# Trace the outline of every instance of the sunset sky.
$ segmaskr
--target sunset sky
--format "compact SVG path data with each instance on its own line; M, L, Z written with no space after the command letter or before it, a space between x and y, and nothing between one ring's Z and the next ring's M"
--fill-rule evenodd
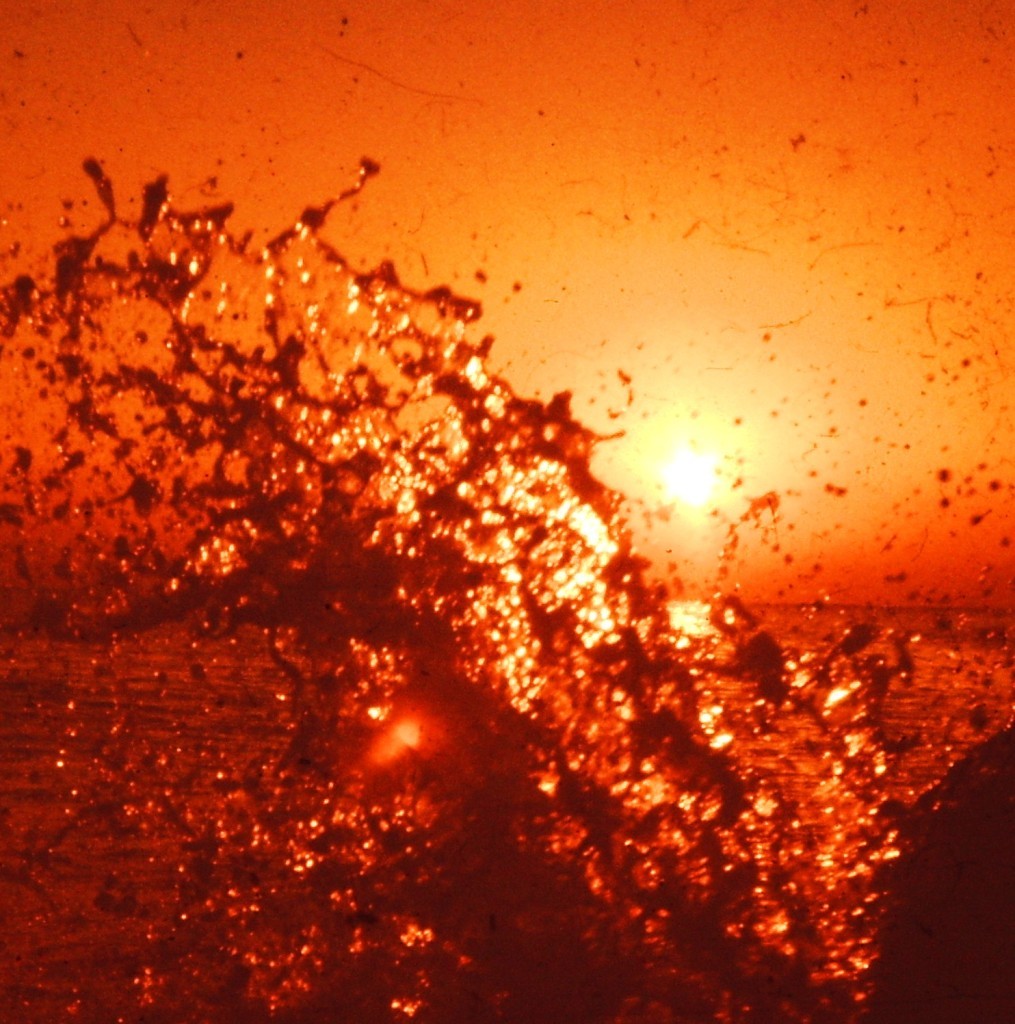
M361 156L378 161L382 173L329 223L328 236L350 259L365 266L392 258L406 284L420 288L446 283L484 303L483 329L497 336L491 363L524 395L573 390L575 413L599 432L626 436L600 444L595 468L628 496L638 546L694 589L713 587L728 526L745 517L730 578L754 599L1015 601L1015 367L1012 250L1015 239L1015 2L874 2L500 3L158 3L73 0L15 5L0 30L0 278L18 273L61 236L62 200L75 199L71 221L86 230L99 214L81 159L100 159L124 203L161 172L182 207L234 200L234 227L266 238L351 183ZM704 467L707 478L687 491L677 479Z

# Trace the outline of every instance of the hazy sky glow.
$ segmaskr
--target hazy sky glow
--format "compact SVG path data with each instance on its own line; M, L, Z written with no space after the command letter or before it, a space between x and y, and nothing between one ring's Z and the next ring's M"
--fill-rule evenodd
M235 225L268 235L348 185L362 155L378 161L383 171L355 204L338 211L329 230L339 249L363 265L390 258L414 288L445 283L484 302L482 329L497 335L492 361L525 394L572 389L576 414L603 433L627 432L601 446L596 469L632 497L632 526L660 568L708 591L728 529L764 494L779 496L744 523L733 579L751 598L1015 601L1015 461L1012 243L1015 239L1015 73L1012 0L878 3L347 3L158 4L75 2L18 5L0 27L0 252L21 241L21 253L0 262L5 278L60 238L61 201L75 199L70 221L86 229L100 213L80 164L85 155L101 159L124 204L161 172L181 206L235 200ZM661 473L684 448L717 458L712 498L700 509L674 499Z

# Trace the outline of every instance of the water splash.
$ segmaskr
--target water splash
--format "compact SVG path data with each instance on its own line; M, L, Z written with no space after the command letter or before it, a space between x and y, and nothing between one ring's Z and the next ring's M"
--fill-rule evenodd
M132 721L127 691L111 695L109 724L60 827L23 837L24 884L41 886L79 841L158 852L107 876L92 903L116 919L122 986L79 977L66 999L81 1020L142 1011L146 1020L312 1020L849 1021L862 1007L875 930L873 867L896 850L882 814L894 757L879 725L877 687L907 673L902 639L891 656L871 654L874 635L846 634L823 652L789 652L733 597L716 603L694 627L674 621L664 590L648 581L619 516L620 502L588 469L597 437L572 417L566 393L545 404L523 398L487 367L490 339L474 336L480 305L441 289L420 293L400 283L392 266L356 271L320 234L332 203L306 209L296 224L259 250L227 230L230 207L177 211L162 178L146 188L139 217L124 218L101 166L86 162L106 217L92 233L63 240L47 276L16 276L0 299L1 368L9 397L0 514L10 633L99 643L114 658L170 638L169 665L189 665L191 686L203 685L219 643L267 660L258 671L275 703L245 741L186 760L186 723L172 718L157 738ZM773 757L808 756L815 778L806 791L788 793ZM366 161L343 202L377 171Z

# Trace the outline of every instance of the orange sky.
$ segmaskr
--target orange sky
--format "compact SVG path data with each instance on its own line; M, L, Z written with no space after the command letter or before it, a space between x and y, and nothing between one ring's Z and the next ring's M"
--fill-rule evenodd
M383 166L355 208L341 210L330 229L340 249L365 265L390 257L414 287L446 283L483 300L495 364L526 394L572 388L577 412L595 427L628 435L601 447L597 469L638 500L632 514L640 544L694 585L710 587L727 524L767 491L780 495L781 517L744 528L735 578L750 596L905 601L911 596L1015 602L1015 461L1012 243L1015 232L1015 72L1012 0L995 2L613 3L246 3L232 5L74 1L17 5L0 28L0 250L26 239L40 252L57 237L61 199L90 196L81 158L100 158L124 199L162 171L183 206L232 198L238 226L275 233L303 208L345 188L364 154ZM686 445L721 456L713 512L665 502L658 480L669 454Z

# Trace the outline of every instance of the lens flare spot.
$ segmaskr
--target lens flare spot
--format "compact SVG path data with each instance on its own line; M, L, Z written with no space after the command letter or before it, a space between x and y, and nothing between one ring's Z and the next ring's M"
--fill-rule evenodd
M419 718L414 716L404 716L395 719L376 739L371 752L373 762L378 765L386 765L398 760L411 751L419 752L427 739L423 724Z

